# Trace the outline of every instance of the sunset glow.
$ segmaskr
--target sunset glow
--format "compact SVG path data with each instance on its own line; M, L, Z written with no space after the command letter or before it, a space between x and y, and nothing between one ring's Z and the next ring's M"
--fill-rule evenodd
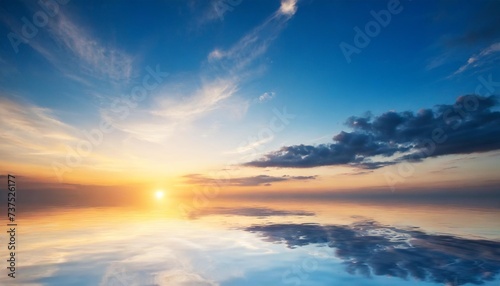
M164 197L165 193L163 190L157 190L155 193L155 197L158 199L162 199Z
M409 0L188 0L113 1L91 0L3 0L0 5L0 197L0 267L7 275L0 276L0 285L113 285L117 281L124 285L182 286L329 285L470 285L499 286L500 275L500 201L500 0L413 1Z

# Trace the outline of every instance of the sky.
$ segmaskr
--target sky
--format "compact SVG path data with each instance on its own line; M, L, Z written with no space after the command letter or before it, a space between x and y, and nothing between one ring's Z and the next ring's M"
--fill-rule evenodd
M0 173L21 176L29 188L51 190L106 190L126 186L140 193L160 188L180 194L208 186L224 187L225 194L256 194L367 192L429 192L457 190L471 194L480 190L497 191L500 149L500 68L500 1L335 1L305 0L115 1L43 0L36 1L2 1L0 5L0 33L3 38L0 47Z

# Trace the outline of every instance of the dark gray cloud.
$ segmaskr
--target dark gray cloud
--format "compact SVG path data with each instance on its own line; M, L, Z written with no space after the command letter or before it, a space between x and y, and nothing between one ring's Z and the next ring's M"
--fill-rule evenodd
M275 182L292 181L301 181L312 180L316 179L316 176L294 176L284 175L280 177L271 176L265 175L260 175L258 176L233 178L224 181L224 184L230 186L268 186ZM184 177L189 183L203 185L208 185L217 184L217 180L210 178L204 176L199 174L191 174Z
M375 169L397 163L403 160L412 160L416 161L431 157L454 154L463 154L487 152L500 149L500 112L493 110L499 103L495 96L486 97L475 95L460 96L453 105L438 105L431 109L422 109L415 113L410 111L400 112L390 111L378 116L367 115L361 117L353 116L347 119L346 125L354 131L350 132L341 132L333 137L334 143L314 146L308 145L285 146L278 150L267 154L258 160L246 163L243 165L258 167L278 167L301 168L335 165L348 165L366 169Z
M404 279L413 278L418 280L451 285L463 285L469 283L479 285L487 281L494 281L496 275L500 273L500 242L495 241L466 239L449 235L442 235L428 234L415 228L403 229L381 225L373 221L362 221L349 225L290 224L279 224L257 225L246 228L247 231L260 234L265 241L284 243L290 248L294 248L312 244L324 245L334 249L335 255L342 260L348 272L352 274L386 276L398 277Z
M485 42L496 41L500 39L500 17L498 17L498 11L500 11L500 1L478 1L482 7L475 13L472 16L467 22L468 30L461 35L454 38L449 41L452 46L457 45L472 45Z
M190 218L193 219L203 216L216 215L241 216L256 217L286 216L312 216L316 215L312 212L303 211L285 210L278 210L269 208L261 207L235 208L227 208L219 207L217 208L207 208L190 213Z

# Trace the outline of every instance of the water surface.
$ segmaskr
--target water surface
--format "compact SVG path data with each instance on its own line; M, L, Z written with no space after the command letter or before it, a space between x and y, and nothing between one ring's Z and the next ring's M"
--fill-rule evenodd
M18 243L18 272L15 281L4 275L0 278L1 285L255 285L500 285L500 211L493 207L442 206L419 204L323 201L319 202L247 202L225 201L195 210L184 216L179 213L173 203L160 204L146 209L117 207L81 208L48 208L19 214Z

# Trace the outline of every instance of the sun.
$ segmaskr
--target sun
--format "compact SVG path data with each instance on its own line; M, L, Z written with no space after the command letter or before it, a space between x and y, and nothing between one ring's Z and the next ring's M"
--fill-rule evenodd
M164 191L162 190L156 190L155 195L156 199L162 199L164 196Z

